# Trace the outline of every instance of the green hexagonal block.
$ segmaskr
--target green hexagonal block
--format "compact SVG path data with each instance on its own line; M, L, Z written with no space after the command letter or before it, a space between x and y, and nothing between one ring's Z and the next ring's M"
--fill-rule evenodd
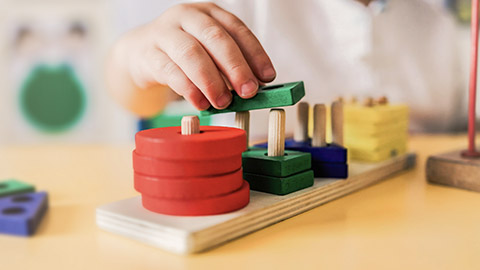
M276 177L247 173L244 172L244 179L250 183L250 189L263 192L279 195L284 195L312 186L314 183L314 177L313 170L309 170L286 177Z
M278 177L286 177L307 170L311 168L311 154L297 151L286 150L284 156L277 157L267 156L267 149L251 149L244 152L242 156L242 164L244 172L262 175Z
M35 187L32 185L13 179L8 179L10 180L0 181L0 197L17 194L31 192L35 191Z

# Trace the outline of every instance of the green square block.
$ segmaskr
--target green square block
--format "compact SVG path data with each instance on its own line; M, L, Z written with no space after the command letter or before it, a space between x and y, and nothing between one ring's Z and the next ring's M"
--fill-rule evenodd
M275 177L255 174L249 173L244 172L243 175L245 180L249 182L251 190L259 191L279 195L284 195L312 186L314 183L314 177L313 170L308 170L286 177Z
M251 149L242 153L242 163L243 171L245 172L269 176L280 177L285 177L307 170L311 168L311 154L292 150L285 150L285 155L278 157L267 156L267 149Z
M17 194L30 192L34 192L36 188L32 185L19 181L12 179L8 179L10 180L2 181L0 183L0 197Z
M234 91L232 91L233 97L231 104L227 108L220 110L211 107L206 110L201 112L201 115L208 115L222 113L244 111L277 107L290 106L296 104L305 95L305 91L303 81L294 82L277 85L267 86L260 87L257 93L253 98L247 99L242 98Z

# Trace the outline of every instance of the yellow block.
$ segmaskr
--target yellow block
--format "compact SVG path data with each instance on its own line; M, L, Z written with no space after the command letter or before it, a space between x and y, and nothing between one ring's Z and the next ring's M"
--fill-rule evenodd
M344 133L345 144L348 149L351 160L369 161L374 162L385 160L398 155L406 153L407 147L408 123L408 107L405 105L379 105L371 107L367 107L359 105L345 105L344 110Z

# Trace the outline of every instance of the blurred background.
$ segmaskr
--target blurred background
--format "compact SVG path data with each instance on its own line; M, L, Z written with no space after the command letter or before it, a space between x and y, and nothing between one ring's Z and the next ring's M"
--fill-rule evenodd
M107 94L103 78L105 58L111 45L123 33L129 29L154 19L170 6L178 2L169 0L136 0L0 0L0 144L71 143L113 143L132 142L135 131L142 127L164 126L178 123L180 115L192 111L191 106L178 104L169 107L160 115L153 119L139 119L116 104ZM446 33L455 45L451 47L458 62L453 72L458 81L455 85L465 95L461 96L462 102L466 101L469 59L469 40L470 0L424 0L442 11L441 16L453 21L455 34ZM435 131L463 131L466 127L466 107L456 108L461 116L454 126ZM216 120L204 118L203 125ZM381 10L383 1L376 1ZM333 95L325 98L333 99Z

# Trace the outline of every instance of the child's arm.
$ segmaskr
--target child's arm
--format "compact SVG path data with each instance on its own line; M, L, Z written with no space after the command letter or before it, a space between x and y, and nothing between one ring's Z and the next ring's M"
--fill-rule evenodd
M107 84L116 99L133 112L142 116L151 116L159 112L167 101L167 95L170 87L200 110L206 109L211 105L219 109L227 107L231 101L232 96L227 85L230 84L243 99L253 97L256 93L259 83L272 81L276 75L273 65L258 40L242 21L232 14L211 3L197 3L195 4L183 4L172 7L152 22L137 28L124 35L113 48L107 68Z

